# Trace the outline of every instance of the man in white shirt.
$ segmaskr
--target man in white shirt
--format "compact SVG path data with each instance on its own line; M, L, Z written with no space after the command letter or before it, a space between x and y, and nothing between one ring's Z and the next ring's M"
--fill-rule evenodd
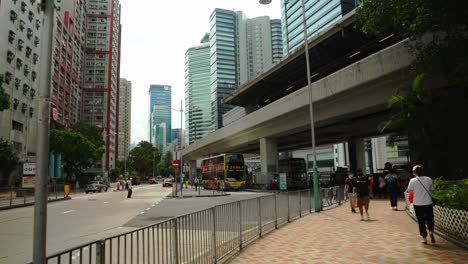
M407 190L408 193L414 192L414 199L413 204L415 213L418 220L420 234L423 238L422 243L427 244L427 238L426 221L427 223L427 227L432 243L435 243L434 230L434 218L431 194L434 189L432 179L426 176L422 176L422 167L418 165L413 167L413 174L415 177L411 179L408 185Z

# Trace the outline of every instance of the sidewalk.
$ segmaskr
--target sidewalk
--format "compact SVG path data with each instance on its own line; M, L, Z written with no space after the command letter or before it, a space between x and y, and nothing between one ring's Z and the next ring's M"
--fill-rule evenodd
M360 221L360 214L351 214L348 202L339 207L318 213L306 216L268 234L261 239L246 247L242 252L232 259L230 263L237 264L249 263L253 264L268 263L341 263L345 264L360 263L465 263L468 259L468 250L463 249L447 241L436 235L436 244L422 245L417 223L403 210L405 206L403 200L399 201L399 211L391 211L388 200L371 200L369 212L371 217L371 221Z

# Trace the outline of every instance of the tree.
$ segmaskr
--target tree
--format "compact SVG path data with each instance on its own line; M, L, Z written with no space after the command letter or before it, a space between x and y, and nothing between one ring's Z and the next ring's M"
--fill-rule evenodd
M21 162L19 158L16 153L15 153L11 143L7 140L0 138L0 173L6 177L9 177L11 173L17 166L21 164ZM9 185L12 185L11 181L10 179Z
M10 96L7 94L5 92L2 86L4 81L4 77L3 74L0 74L0 112L2 112L4 110L9 108L10 106Z
M102 147L106 144L103 138L102 131L99 127L89 124L81 122L78 122L71 126L71 130L81 133L83 135L89 140L97 147Z
M467 164L463 159L464 155L463 151L467 148L464 129L452 120L460 114L468 112L468 48L468 39L467 35L468 23L468 2L461 0L366 0L357 11L356 20L356 26L367 34L385 36L395 34L410 39L409 48L411 54L415 59L411 67L412 73L415 77L412 87L402 87L399 93L391 97L388 104L394 109L395 113L387 122L382 123L379 128L382 132L391 129L407 130L410 144L410 153L412 162L421 164L429 175L440 176L447 178L467 178Z
M79 176L82 169L92 164L93 160L101 159L105 149L96 146L82 134L76 131L58 130L54 129L50 131L50 151L58 153L62 153L62 159L64 163L64 170L67 174L69 180L72 175Z
M155 164L158 164L160 160L160 154L159 150L150 143L146 141L140 141L137 146L130 151L128 159L129 163L126 165L131 165L133 169L137 171L140 176L144 176L151 175L153 168L153 158Z

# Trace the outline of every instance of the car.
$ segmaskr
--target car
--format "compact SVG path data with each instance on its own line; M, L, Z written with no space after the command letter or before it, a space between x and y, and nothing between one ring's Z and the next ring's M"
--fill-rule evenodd
M173 179L171 178L167 178L165 179L164 179L163 183L163 187L173 187Z
M93 193L105 191L106 193L108 189L108 186L101 181L95 181L93 182L89 182L91 183L87 184L85 189L85 193L93 192Z
M157 180L154 178L150 178L148 181L149 184L157 184Z

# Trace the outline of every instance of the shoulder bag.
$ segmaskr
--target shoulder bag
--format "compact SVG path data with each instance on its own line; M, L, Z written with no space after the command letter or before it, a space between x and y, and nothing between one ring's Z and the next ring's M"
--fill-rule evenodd
M420 183L427 193L431 198L432 202L432 206L436 205L435 204L435 202L428 190L425 188L424 184L421 184L423 183L419 180L419 176L415 178L420 182Z

